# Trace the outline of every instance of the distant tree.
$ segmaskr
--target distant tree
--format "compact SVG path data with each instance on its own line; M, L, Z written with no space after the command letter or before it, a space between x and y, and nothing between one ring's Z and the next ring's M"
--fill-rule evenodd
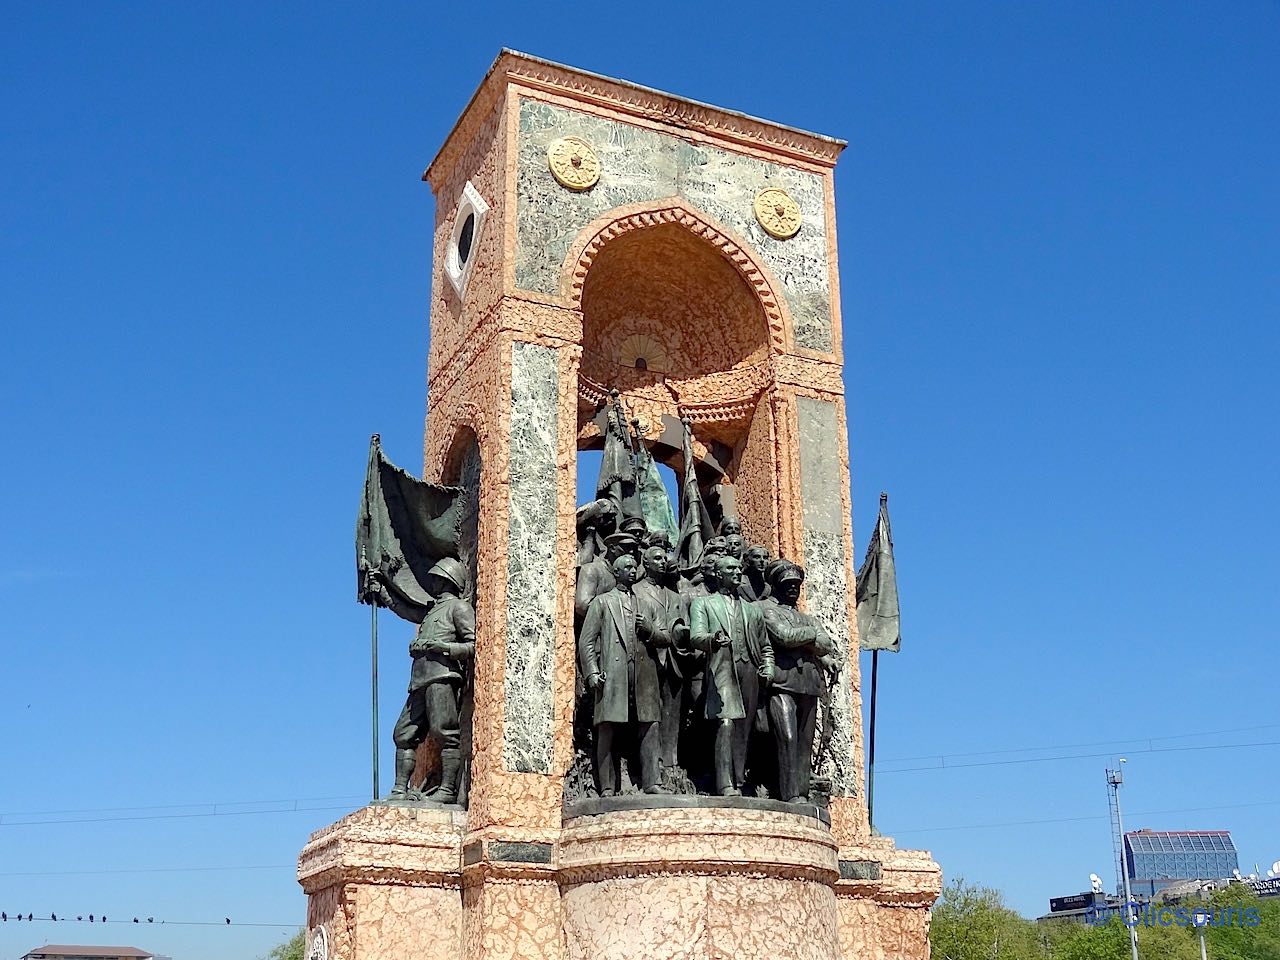
M1048 956L1044 951L1042 939L1033 922L1022 917L1006 906L1000 893L990 888L967 884L962 878L946 885L933 911L931 930L932 956L937 960L1041 960Z
M1007 908L999 891L954 880L946 886L934 909L931 935L933 960L1131 960L1130 933L1118 916L1105 925L1088 925L1060 919L1037 925ZM1280 899L1259 900L1245 884L1231 884L1203 904L1222 919L1228 907L1234 911L1230 923L1218 923L1205 931L1209 960L1280 960ZM1150 927L1144 922L1138 929L1139 960L1199 960L1198 933L1177 910L1193 911L1200 903L1196 900L1167 905L1166 924L1159 924L1161 904L1155 905ZM1258 922L1246 926L1246 920L1254 916Z
M1233 911L1228 922L1210 926L1206 931L1207 951L1212 960L1280 960L1280 901L1274 898L1263 900L1257 897L1247 885L1242 883L1232 883L1223 889L1216 891L1204 906L1209 909L1220 919L1226 917L1228 910ZM1259 921L1253 926L1246 925L1247 911L1253 911Z
M307 941L305 929L299 929L296 934L276 946L260 960L304 960L306 952Z

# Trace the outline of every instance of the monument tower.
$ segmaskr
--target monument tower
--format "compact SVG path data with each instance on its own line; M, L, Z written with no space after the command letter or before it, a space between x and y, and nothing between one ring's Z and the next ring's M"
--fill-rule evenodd
M468 690L471 729L464 805L401 802L371 805L314 834L299 860L312 951L343 960L515 958L926 958L928 910L939 890L940 872L927 853L901 850L869 830L865 795L833 172L843 142L504 50L424 174L436 198L424 478L469 489L475 515L458 553L474 579L474 670ZM579 451L607 447L616 421L641 459L648 456L689 479L708 541L738 523L742 541L803 567L803 594L793 620L830 639L811 803L745 789L685 788L599 797L579 789L581 737L590 736L575 599L585 542L576 492ZM761 681L759 718L745 719L754 744L767 724L768 681ZM686 638L700 574L680 586ZM641 554L645 546L618 531L605 539ZM699 706L682 714L692 728L711 715ZM672 601L669 626L679 633L681 604ZM681 650L699 658L696 631Z

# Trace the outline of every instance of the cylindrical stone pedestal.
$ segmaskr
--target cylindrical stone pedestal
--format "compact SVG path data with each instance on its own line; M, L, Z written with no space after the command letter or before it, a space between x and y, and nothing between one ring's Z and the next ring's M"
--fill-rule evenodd
M695 807L619 811L566 820L561 838L559 863L567 960L723 960L752 957L774 960L840 960L838 913L834 887L839 877L837 847L827 826L813 817L769 810Z

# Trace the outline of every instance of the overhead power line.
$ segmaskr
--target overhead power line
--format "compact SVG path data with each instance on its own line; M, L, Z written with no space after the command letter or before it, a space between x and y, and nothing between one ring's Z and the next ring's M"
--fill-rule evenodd
M1279 728L1280 722L1242 727L1227 728L1218 730L1156 736L1139 736L1127 738L1077 743L1043 745L1030 747L942 754L932 754L908 757L888 758L881 761L886 763L952 759L980 756L994 756L1055 750L1080 749L1104 746L1114 746L1120 748L1142 744L1152 745L1158 742L1212 736Z
M177 813L151 813L98 816L59 816L55 814L0 814L0 827L67 824L184 819L290 813L351 809L351 803L357 803L366 798L362 796L343 804L306 806L299 802L273 809L219 809L220 805L211 805L206 809Z
M165 920L141 916L129 919L106 919L100 916L95 920L88 919L86 915L77 916L53 914L48 916L37 916L28 910L15 915L7 915L3 922L16 923L37 923L78 924L83 925L103 923L178 926L244 927L263 928L285 928L296 929L304 925L300 923L282 923L233 921L228 918L222 920L200 921Z
M232 866L197 866L130 868L114 868L59 871L30 871L0 872L0 877L49 877L120 874L141 874L187 872L235 872L261 870L296 869L296 863L288 864Z
M877 771L883 773L951 770L981 767L1053 762L1069 760L1106 758L1114 755L1114 750L1100 753L1082 753L1052 756L947 764L945 757L939 758L941 762L935 765L908 767ZM1280 741L1262 741L1241 743L1196 745L1177 747L1156 747L1129 749L1125 752L1132 754L1184 753L1205 750L1217 750L1280 746Z
M887 831L893 835L914 833L962 831L1094 821L1109 819L1107 815L1080 816L1011 821L918 828L892 828ZM1153 816L1178 813L1200 812L1280 805L1280 799L1242 803L1145 811L1130 812L1129 816Z

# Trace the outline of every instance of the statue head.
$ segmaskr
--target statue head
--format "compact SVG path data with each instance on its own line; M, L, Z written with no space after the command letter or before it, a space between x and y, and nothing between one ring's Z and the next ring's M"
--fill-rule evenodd
M617 558L623 555L634 555L639 543L632 534L624 532L616 532L605 537L606 557L611 563Z
M429 583L428 589L434 596L453 594L460 596L466 592L468 580L466 568L458 559L447 557L442 559L432 566L428 572Z
M795 607L799 599L805 575L803 568L793 562L783 560L770 564L768 578L773 590L774 597L781 603L788 606Z
M713 568L713 574L715 582L715 588L718 592L728 594L736 594L740 581L742 569L740 561L731 555L722 555L715 560Z
M648 537L646 521L642 517L636 516L626 516L618 523L619 531L629 534L638 541L642 542Z
M700 571L702 575L703 581L710 588L714 589L713 581L715 576L714 569L715 563L726 554L719 550L704 549L700 562Z
M635 557L629 553L623 553L612 560L611 569L616 579L620 585L630 586L637 582L640 576L640 567Z
M726 554L727 553L741 560L746 548L745 540L740 533L731 533L724 536Z
M675 586L675 581L678 579L680 571L679 558L677 554L673 552L667 552L665 574L667 584L671 586Z
M736 516L728 516L723 519L720 525L719 532L721 536L727 536L734 534L741 536L742 532L742 525Z
M670 536L666 530L657 530L648 532L646 539L646 543L650 546L661 546L667 550L671 549L673 545Z
M767 548L761 545L753 545L746 549L743 559L745 569L757 575L763 575L769 563L770 557Z
M644 569L647 578L656 583L661 582L667 573L669 556L666 549L660 545L650 545L643 552L642 557Z

